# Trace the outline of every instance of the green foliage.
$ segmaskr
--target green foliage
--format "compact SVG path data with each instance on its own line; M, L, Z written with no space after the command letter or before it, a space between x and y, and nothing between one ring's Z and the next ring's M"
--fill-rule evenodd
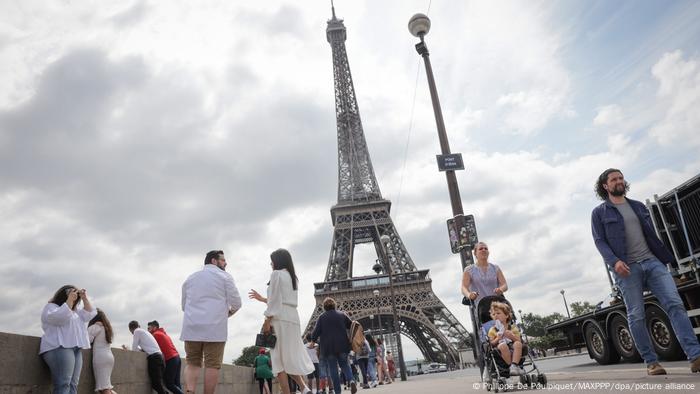
M234 365L243 366L247 366L252 367L254 363L255 358L258 354L260 348L255 345L246 347L242 350L242 354L236 359L233 362Z
M550 348L555 347L555 343L563 339L563 335L559 332L548 334L545 333L545 327L560 321L564 320L564 316L559 313L554 313L544 316L529 313L523 315L523 320L522 322L524 334L529 338L529 344L531 348L536 348L545 351Z
M564 316L561 314L556 312L546 316L542 316L530 313L524 314L522 323L528 336L539 337L545 336L545 327L558 322L564 320Z
M570 306L571 312L574 317L582 315L595 310L595 305L593 305L589 302L587 301L583 301L585 302L574 302L570 304Z
M529 344L531 348L539 349L544 352L548 349L555 348L564 338L560 331L552 334L548 334L543 336L530 339Z

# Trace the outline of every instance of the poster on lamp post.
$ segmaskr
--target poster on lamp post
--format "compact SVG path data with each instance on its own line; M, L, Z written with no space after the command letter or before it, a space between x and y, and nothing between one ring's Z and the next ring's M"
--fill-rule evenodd
M449 238L451 249L454 254L460 253L461 250L465 248L470 248L478 242L475 223L473 215L459 215L447 220L447 225Z

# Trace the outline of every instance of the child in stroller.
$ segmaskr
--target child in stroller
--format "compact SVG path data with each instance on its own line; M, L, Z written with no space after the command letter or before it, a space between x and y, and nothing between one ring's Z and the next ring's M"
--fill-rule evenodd
M510 375L521 375L525 373L519 366L521 359L523 346L520 333L516 325L511 323L512 319L510 308L508 304L500 302L492 302L490 309L490 314L495 324L489 330L487 334L491 345L497 348L500 352L501 357L506 365L510 365Z
M527 346L521 339L520 333L515 323L515 317L512 313L513 307L503 296L486 296L478 303L474 317L479 323L479 328L481 347L479 361L483 369L482 380L485 384L485 390L497 392L505 390L508 386L507 379L514 375L518 375L519 383L534 388L545 387L547 383L546 375L539 370L531 356L527 352ZM496 303L496 308L491 307ZM517 347L519 352L515 353ZM492 311L496 312L492 316Z

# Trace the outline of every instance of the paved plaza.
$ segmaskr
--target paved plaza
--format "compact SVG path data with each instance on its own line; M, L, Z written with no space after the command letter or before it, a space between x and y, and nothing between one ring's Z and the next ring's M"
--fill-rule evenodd
M537 365L548 377L548 387L537 390L517 387L517 379L510 379L515 384L507 392L532 392L536 391L578 393L613 393L624 392L647 393L697 393L700 388L700 374L691 374L687 362L683 361L662 363L670 375L649 377L643 364L618 364L607 366L600 366L584 355L537 360ZM368 390L360 390L358 394L449 394L458 393L487 392L480 382L478 368L426 375L410 376L407 382L397 380L394 384L382 386Z

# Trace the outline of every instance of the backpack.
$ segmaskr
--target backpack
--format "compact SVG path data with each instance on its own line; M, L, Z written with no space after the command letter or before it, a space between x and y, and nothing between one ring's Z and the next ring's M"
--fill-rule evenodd
M364 330L361 324L357 321L353 320L350 327L349 336L350 344L353 351L359 356L362 352L363 346L365 341Z

